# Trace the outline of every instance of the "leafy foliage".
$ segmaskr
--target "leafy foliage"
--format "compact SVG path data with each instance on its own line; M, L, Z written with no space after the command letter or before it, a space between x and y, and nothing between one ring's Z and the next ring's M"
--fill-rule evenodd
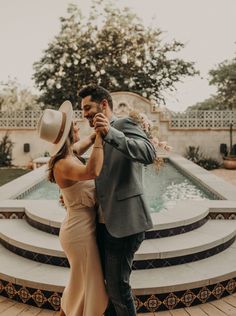
M84 19L80 10L76 5L69 5L67 17L61 19L61 31L48 46L42 58L34 64L35 73L33 77L37 86L42 93L41 101L57 108L63 100L69 99L76 108L79 104L77 93L79 88L89 83L99 84L111 91L130 91L135 92L151 99L164 102L163 92L175 89L175 84L184 76L192 76L197 73L192 62L187 62L173 56L185 46L181 43L176 41L163 44L161 38L162 32L156 28L146 28L138 17L128 8L119 9L105 0L94 0L88 18Z
M24 88L23 89L17 81L18 80L10 80L7 82L2 84L4 88L0 91L0 110L2 111L11 110L13 111L18 110L22 110L39 109L43 105L38 102L38 96L35 95L31 93L28 89Z
M6 133L3 137L1 141L0 142L0 166L10 166L12 161L12 153L13 143L10 139L8 133Z
M226 61L218 65L217 69L212 69L209 73L211 76L210 84L218 86L217 87L217 94L221 101L222 107L221 109L230 109L228 110L236 109L236 58L235 58L231 61Z
M189 146L186 152L186 153L185 157L189 160L208 170L211 170L216 169L220 167L220 163L216 160L212 158L206 157L204 155L200 150L199 146L195 147L196 146Z

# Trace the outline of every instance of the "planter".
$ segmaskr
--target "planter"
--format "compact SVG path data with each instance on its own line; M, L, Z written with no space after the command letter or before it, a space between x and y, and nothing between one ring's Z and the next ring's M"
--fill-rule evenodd
M236 156L228 156L224 158L223 163L224 168L229 169L236 169Z

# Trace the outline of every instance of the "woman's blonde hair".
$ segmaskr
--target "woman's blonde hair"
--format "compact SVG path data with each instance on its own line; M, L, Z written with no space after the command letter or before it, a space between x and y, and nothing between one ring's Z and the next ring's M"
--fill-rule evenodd
M60 150L53 156L51 158L49 161L48 166L48 181L56 183L53 171L56 162L64 158L68 155L70 147L71 147L74 142L73 129L73 123L71 124L71 128L70 130L67 138L66 141Z

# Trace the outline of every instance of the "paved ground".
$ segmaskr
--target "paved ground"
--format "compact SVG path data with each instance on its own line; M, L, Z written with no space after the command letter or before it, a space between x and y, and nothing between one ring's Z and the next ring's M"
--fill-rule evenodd
M211 170L210 172L222 178L232 184L236 186L236 169L234 170L224 169L223 168L219 169Z
M155 313L142 314L138 314L138 316L236 316L236 293L220 300L188 308L174 310ZM41 316L58 316L59 313L51 311L41 309L29 306L7 299L4 297L0 296L0 315L3 316L34 316L38 315ZM218 169L210 171L210 172L220 177L236 186L236 170Z

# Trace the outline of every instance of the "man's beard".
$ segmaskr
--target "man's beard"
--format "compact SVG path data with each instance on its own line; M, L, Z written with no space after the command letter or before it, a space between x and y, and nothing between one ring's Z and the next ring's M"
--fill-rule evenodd
M103 113L103 110L98 106L97 105L96 112L97 113L93 113L95 114L87 118L89 122L90 127L94 127L93 120L96 114L99 113Z

